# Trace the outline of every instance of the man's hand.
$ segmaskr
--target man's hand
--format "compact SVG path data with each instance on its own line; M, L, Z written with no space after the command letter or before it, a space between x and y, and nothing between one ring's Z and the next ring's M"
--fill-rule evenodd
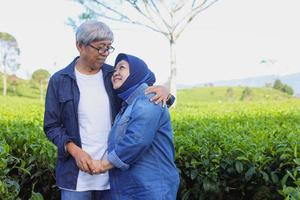
M75 144L72 142L68 142L66 146L67 147L67 151L73 156L79 169L87 173L92 174L95 169L95 167L92 161L93 161L90 155L84 151Z
M155 97L154 95L150 100L156 104L159 104L161 101L163 104L163 106L165 106L168 98L169 96L169 91L166 87L159 85L157 86L150 86L145 90L145 94L154 93L155 93Z
M109 161L105 159L106 160L93 160L93 163L95 167L95 171L94 169L93 174L105 173L107 171L112 168L113 168L113 166Z

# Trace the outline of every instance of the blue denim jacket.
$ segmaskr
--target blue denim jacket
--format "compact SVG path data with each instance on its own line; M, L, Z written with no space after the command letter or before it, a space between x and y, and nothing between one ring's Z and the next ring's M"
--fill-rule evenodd
M79 132L78 117L78 106L80 95L76 80L75 74L74 70L77 57L65 68L55 73L50 79L48 86L46 97L44 119L44 130L49 140L53 142L57 146L58 154L56 169L56 181L58 186L62 188L75 190L76 188L77 179L79 170L73 157L68 154L65 150L65 145L68 141L72 141L81 148L81 141ZM114 93L111 82L111 78L113 71L113 67L109 65L105 64L102 67L103 77L105 88L109 98L111 110L111 116L113 120L120 108L120 100Z
M174 163L174 155L173 136L169 112L167 108L150 102L150 95L145 95L144 91L147 85L143 84L133 92L123 105L122 109L115 119L114 124L110 133L108 145L108 159L115 167L109 171L110 178L111 192L114 200L139 200L175 200L179 182L179 177L178 172Z

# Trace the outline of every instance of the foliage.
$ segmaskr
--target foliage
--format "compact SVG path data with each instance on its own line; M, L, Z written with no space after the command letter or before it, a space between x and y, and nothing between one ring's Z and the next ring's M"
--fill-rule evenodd
M0 32L0 59L2 63L0 65L2 64L4 73L6 68L10 69L13 73L19 69L19 57L20 51L16 40L13 36L8 33Z
M231 87L229 87L226 91L227 98L233 98L234 92L233 88Z
M178 106L171 110L172 122L175 136L176 162L181 178L181 184L177 199L217 199L240 200L251 199L255 200L264 199L281 199L280 194L287 198L299 189L299 166L300 132L299 122L300 118L300 101L292 98L282 98L282 100L240 101L238 97L242 92L242 88L234 88L234 95L237 101L215 101L211 102L194 100L191 95L198 93L193 91L180 93ZM43 105L40 101L25 98L7 97L0 97L0 197L4 199L42 199L41 194L46 199L59 199L59 191L55 186L54 169L56 155L56 148L46 138L42 128L43 112ZM180 101L188 96L195 101ZM222 88L222 94L226 99L226 88ZM220 91L214 90L214 95L218 96ZM253 89L254 97L257 91ZM278 91L268 88L276 93Z
M45 81L50 77L50 74L47 70L43 69L39 69L35 71L34 71L32 75L32 79L38 82Z
M3 86L3 95L6 96L7 92L7 78L8 70L9 70L13 73L15 73L19 68L19 56L20 52L16 39L11 35L7 33L1 32L0 33L0 68L2 68Z
M273 86L274 89L281 90L282 86L283 88L283 83L278 79L276 79Z
M286 84L284 84L278 79L276 80L275 81L273 85L273 88L288 94L291 95L293 95L294 92L292 87Z
M58 189L54 186L54 166L56 155L56 151L54 147L45 137L42 129L43 109L43 105L36 100L32 100L24 98L2 97L0 99L0 152L0 195L1 199L28 199L32 194L32 198L36 199L39 195L35 193L42 193L45 198L54 199L57 199L57 193Z
M40 87L39 84L32 80L25 80L15 76L16 75L8 75L7 78L7 95L9 96L13 96L26 97L36 99L40 97L40 90L39 92ZM4 83L0 82L0 90L3 89L3 84ZM46 84L44 87L44 91L46 88ZM0 74L1 76L1 72Z
M243 90L240 100L244 101L242 100L251 100L252 96L252 92L251 88L247 87Z
M40 93L40 100L43 101L44 97L44 89L45 87L44 82L48 82L47 81L50 76L50 74L47 70L43 69L39 69L33 72L35 73L32 74L32 78L33 80L38 82L39 83Z
M285 101L238 102L214 103L203 102L186 104L178 103L177 109L172 110L173 127L175 132L176 162L181 174L181 187L178 199L274 199L282 199L277 191L282 187L280 181L285 175L287 170L295 171L295 166L293 162L295 148L300 148L300 129L299 125L300 115L300 100L287 100Z
M0 32L0 39L4 41L15 41L15 38L13 36L9 34L4 32Z
M294 151L294 157L295 157L293 161L295 165L293 171L287 170L286 174L282 179L281 183L283 188L279 191L285 198L285 200L296 200L300 199L300 159L297 152L297 148L295 148Z
M231 88L223 87L218 87L201 87L189 89L179 90L178 93L178 99L177 97L178 102L183 102L186 104L197 102L227 102L240 101L240 97L242 96L242 92L246 89L243 87L229 87ZM251 88L252 92L251 99L253 101L276 100L283 100L293 98L286 94L272 88Z
M294 93L293 88L292 87L287 85L286 83L282 88L281 91L290 95L293 95Z

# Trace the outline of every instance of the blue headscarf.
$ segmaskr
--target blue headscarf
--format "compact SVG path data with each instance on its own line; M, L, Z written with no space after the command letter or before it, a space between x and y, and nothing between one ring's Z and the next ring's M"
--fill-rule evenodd
M125 82L123 83L121 87L115 90L118 96L124 100L126 100L132 93L132 92L142 84L145 83L149 86L152 86L155 82L156 81L154 73L150 70L144 61L139 58L132 55L122 53L117 56L117 57L115 61L115 67L119 61L124 60L128 62L129 64L129 75Z

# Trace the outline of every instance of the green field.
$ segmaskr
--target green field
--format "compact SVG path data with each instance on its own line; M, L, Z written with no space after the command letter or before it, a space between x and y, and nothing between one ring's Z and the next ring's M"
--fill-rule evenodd
M201 88L196 88L180 90L178 92L178 101L183 104L199 102L225 102L240 101L241 99L242 93L245 87L199 87ZM293 98L287 94L271 88L263 87L265 88L251 88L252 93L248 100L252 101L273 100L281 100Z
M233 93L228 96L228 88L220 88L209 87L189 90L178 91L178 100L176 108L171 109L172 123L175 135L176 163L181 175L181 184L177 199L224 199L233 200L252 199L256 200L263 199L293 199L299 199L300 182L299 178L300 160L300 100L286 95L269 88L261 89L252 88L251 98L241 101L240 97L244 88L233 88ZM0 199L27 199L31 197L35 199L59 199L59 191L54 185L54 167L56 156L56 149L46 138L42 130L43 110L43 104L39 100L16 97L0 97Z
M31 79L32 80L25 80L12 75L9 75L7 78L7 94L8 96L23 97L31 98L35 99L40 97L40 93L39 84L35 81ZM3 88L3 84L1 79L0 83L0 87L1 95L2 95ZM2 73L0 71L0 77L2 77ZM44 86L44 90L46 90L46 86Z

